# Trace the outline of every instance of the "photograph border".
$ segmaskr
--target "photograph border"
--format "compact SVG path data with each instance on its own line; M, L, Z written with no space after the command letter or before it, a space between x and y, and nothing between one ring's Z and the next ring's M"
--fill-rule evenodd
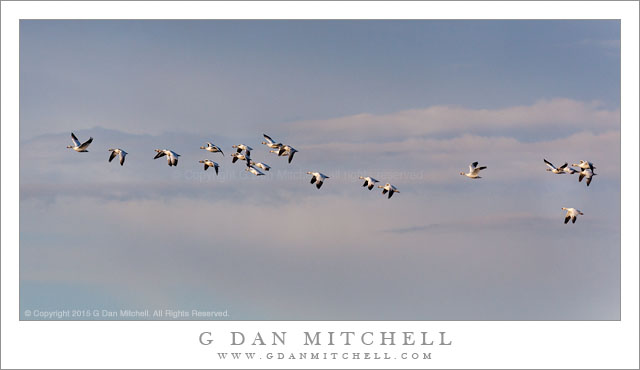
M638 271L638 254L637 247L638 235L632 235L638 223L638 179L630 173L621 172L620 176L621 186L620 200L621 210L621 218L620 267L621 271L620 290L620 320L390 320L379 320L375 321L367 320L235 320L228 321L210 320L120 320L116 321L94 320L66 320L62 321L54 320L19 320L19 311L15 311L15 296L19 296L19 291L15 285L15 266L11 266L8 261L16 261L15 256L19 258L17 229L14 225L18 222L15 216L19 211L18 203L19 185L15 183L19 169L14 161L8 162L8 156L2 156L2 200L4 205L2 211L2 226L5 231L2 235L2 263L2 342L5 349L11 348L15 349L22 344L32 342L26 339L35 333L47 333L48 337L56 337L56 331L59 335L60 328L71 328L82 331L81 325L87 325L92 327L96 330L108 331L107 325L117 326L119 330L129 325L130 333L140 329L152 331L162 337L162 333L158 333L158 327L169 326L178 331L182 342L188 342L187 350L193 353L194 341L190 334L186 337L185 331L190 333L194 329L215 326L228 330L229 328L254 326L261 327L273 327L277 324L284 325L281 327L291 327L290 324L311 323L308 327L322 327L332 323L338 323L337 327L344 326L345 322L354 323L348 326L359 326L372 323L385 325L394 324L390 327L415 327L425 326L425 322L429 327L452 327L460 333L461 329L470 324L474 324L487 327L485 324L494 323L502 323L510 325L514 322L519 323L535 332L537 328L530 328L531 324L547 329L554 326L572 330L575 334L571 339L576 343L583 345L580 349L570 346L575 353L584 353L584 346L584 342L579 340L580 336L593 336L592 330L584 330L584 326L576 327L577 323L587 323L586 327L600 327L600 336L604 333L617 333L618 337L614 336L614 342L625 350L635 348L635 360L637 365L638 327L637 323L638 303L638 287L637 283ZM637 12L631 12L638 9L636 2L609 2L589 1L586 8L590 8L576 11L577 16L585 17L585 13L590 14L595 10L600 14L610 14L601 19L620 19L621 35L621 77L620 105L621 115L620 122L621 140L620 144L622 169L630 162L624 158L636 158L638 145L638 109L638 80L637 76L638 58L638 36L631 31L638 31L638 17ZM2 2L2 9L2 56L2 121L6 124L2 125L2 144L3 152L11 150L17 146L17 142L8 140L8 136L15 139L18 128L7 122L16 122L14 113L19 112L17 107L18 95L13 93L17 82L19 86L18 74L14 72L19 64L16 59L19 53L15 53L15 27L20 19L45 19L57 2L50 4L14 2L10 3ZM633 351L630 356L617 355L617 360L612 359L608 354L613 354L617 352L614 348L601 343L593 347L597 349L606 349L610 351L604 354L592 353L582 358L572 358L583 366L590 365L598 367L599 364L616 364L620 367L626 367L632 363ZM349 2L349 10L361 11L367 4L372 5L382 4L388 7L405 7L405 13L407 8L420 7L431 8L447 5L439 2L434 2L427 4L420 2L411 2L404 4L382 2L378 1L373 4L369 2ZM554 2L544 2L544 4L537 4L542 8L557 8L558 13L573 11L578 7L584 7L584 2ZM530 13L535 16L536 12L531 9L532 4L522 4L506 3L507 14L513 14L515 6L515 12L523 12ZM547 364L546 360L553 359L548 364L557 364L561 367L569 365L566 358L558 363L559 357L552 356L533 360L527 359L528 364ZM168 2L161 3L190 9L192 13L201 6L216 8L224 2L213 4L203 1L196 4L181 5ZM93 12L94 4L87 4L83 2L64 4L72 8L79 8L80 15ZM446 12L443 18L348 18L348 11L347 18L325 18L332 20L366 19L377 20L416 19L421 20L434 19L439 20L446 19ZM457 351L476 359L485 357L487 353L474 351L462 345ZM488 20L492 19L503 20L511 19L532 20L559 19L557 18L510 18L456 18L464 20L469 19ZM160 19L158 18L108 18L122 13L123 9L104 13L105 19ZM446 368L464 366L464 362L448 358L448 362L438 365ZM307 5L295 2L284 2L277 5L281 7L294 3L296 8L294 12L304 12ZM467 330L462 329L461 335L467 341L476 337L478 333L471 333ZM462 12L468 14L476 7L487 3L498 5L493 2L476 2L480 4L469 4L468 8ZM12 355L10 362L2 360L3 366L8 363L12 366L17 366L16 357ZM12 339L8 347L5 333L8 326L11 333ZM148 1L136 5L142 8L146 8L157 2ZM311 7L319 4L330 8L334 8L341 4L334 3L328 4L314 3ZM195 18L198 19L244 19L249 20L265 18ZM34 358L30 359L31 366L46 363ZM549 345L558 344L551 339L543 349L553 352ZM130 6L119 1L116 8L125 8L124 12ZM237 6L246 7L243 3L236 5L223 3L227 6L235 7L235 12L239 11ZM273 367L281 367L289 365L281 362L272 362ZM305 20L318 18L306 18L273 18L274 20L295 19ZM514 333L501 324L499 329L506 333ZM112 4L99 4L97 8L112 8ZM346 362L340 365L344 366L363 365ZM92 18L48 18L51 19L94 19ZM274 4L271 2L258 2L260 6ZM577 18L561 18L566 20L588 19L590 18ZM28 18L23 17L24 14L35 14L35 16ZM517 337L522 341L529 344L530 342L521 337ZM10 45L5 43L6 39L13 40ZM180 323L181 328L176 328L173 323ZM635 122L635 127L632 123L625 126L624 122ZM624 344L620 337L625 332ZM235 364L225 363L224 366L235 366ZM87 353L96 353L93 350L87 349ZM611 14L619 16L619 18L611 18ZM18 355L26 353L18 349ZM405 362L402 366L414 366ZM13 321L18 313L18 322ZM254 366L249 363L239 366ZM382 367L387 367L390 363L384 363ZM191 19L178 17L170 19ZM474 342L477 346L482 347L479 342ZM299 366L303 363L297 362L293 364ZM624 205L622 201L626 197L627 201ZM365 363L365 368L373 365ZM494 362L497 367L504 366ZM88 360L83 356L79 357L83 360ZM604 329L601 325L609 326ZM33 9L37 5L40 9ZM10 352L4 350L5 355ZM633 156L624 156L629 153ZM8 204L11 210L6 209ZM467 364L474 363L470 360ZM319 326L313 322L319 322ZM337 325L331 324L331 328ZM198 360L203 358L199 355ZM8 51L10 57L6 56ZM454 4L459 7L459 3ZM462 326L456 324L460 322ZM25 339L24 335L29 335ZM630 28L631 32L626 31Z

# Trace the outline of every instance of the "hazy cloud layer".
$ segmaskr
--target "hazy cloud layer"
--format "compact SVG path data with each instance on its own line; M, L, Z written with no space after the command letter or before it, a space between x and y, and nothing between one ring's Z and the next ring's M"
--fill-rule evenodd
M461 133L494 136L505 135L513 137L524 137L549 139L562 137L576 132L589 131L597 133L619 129L620 121L620 112L605 109L596 102L587 103L568 99L539 100L534 105L510 107L502 109L474 109L452 106L435 106L423 109L417 109L382 115L362 114L328 120L291 123L288 128L305 141L311 140L320 142L333 141L358 142L368 140L378 141L402 137L418 137L440 135L456 135Z
M310 142L294 130L290 135L272 134L277 139L294 144L300 150L292 164L268 152L257 132L252 138L207 137L191 134L135 135L99 127L76 132L81 138L96 137L88 153L77 153L65 148L69 133L43 135L21 142L21 278L35 293L57 281L63 298L94 285L99 293L94 302L112 301L114 306L228 309L235 319L393 319L397 318L458 319L584 319L617 317L619 238L620 134L616 112L590 111L591 105L565 100L496 111L485 111L474 125L462 123L475 118L474 110L429 108L407 120L405 113L353 123L352 117L312 124L307 137L334 137L331 141ZM568 134L522 141L520 127L553 125L544 114L534 120L529 116L551 107L545 104L576 107L554 126ZM574 176L546 173L543 157L559 165L585 158L597 163L599 173L589 189ZM230 164L231 144L241 142L254 146L253 156L272 165L267 175L259 178L245 172L242 164ZM389 201L379 191L362 188L358 175L369 175L398 185L402 192ZM414 135L416 116L440 111L449 123ZM178 168L169 168L164 159L152 160L154 147L174 149L181 154ZM474 159L488 166L483 179L474 181L458 175ZM564 226L562 206L578 206L585 212L576 225ZM107 162L109 147L123 147L130 153L124 166ZM310 184L306 171L319 169L331 176L320 191ZM197 161L206 157L221 163L220 175L204 171ZM209 139L224 148L228 155L211 154L197 148ZM385 132L383 121L402 127L395 136ZM358 135L360 124L380 129ZM62 304L61 298L47 298L47 305ZM433 305L427 297L437 297L447 304ZM37 149L43 146L57 148L46 154ZM497 124L504 135L491 135ZM504 129L511 123L515 129L508 135ZM506 111L514 120L499 119ZM23 304L36 302L30 295ZM448 281L446 290L437 282ZM519 110L529 118L519 119Z

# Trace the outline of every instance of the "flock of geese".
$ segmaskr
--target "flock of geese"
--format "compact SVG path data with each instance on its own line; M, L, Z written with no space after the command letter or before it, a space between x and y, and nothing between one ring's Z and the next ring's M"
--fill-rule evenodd
M575 163L571 165L577 167L580 169L575 169L571 167L568 167L568 163L566 162L561 166L556 168L554 165L545 159L544 160L548 167L546 170L551 172L555 174L572 174L579 173L578 181L580 182L586 177L586 185L589 186L592 180L593 176L597 175L593 171L595 168L591 162L580 160L578 164Z
M565 162L562 166L556 167L550 162L544 159L544 163L548 166L547 171L560 175L567 174L571 175L577 173L579 173L578 182L582 182L583 179L586 178L586 185L589 186L593 178L596 174L593 172L595 168L592 162L580 160L578 164L574 163L570 166L576 166L578 170L568 166L568 162ZM564 223L567 224L570 220L575 223L578 215L585 215L579 209L562 207L566 212Z
M579 174L578 181L586 179L587 188L593 179L595 166L591 162L582 160L569 166L567 162L557 168L549 161L543 159L548 168L545 170L560 175L567 174L571 175L577 173ZM250 156L253 148L245 144L231 145L237 151L231 154L233 164L243 160L246 166L245 170L257 176L266 175L260 170L269 171L271 167L265 163L253 161ZM289 145L274 141L270 136L263 134L265 141L260 143L270 148L269 152L276 154L280 157L287 157L290 164L295 154L298 150ZM169 166L177 166L179 154L169 149L155 149L156 153L154 160L166 155ZM71 132L72 144L66 147L78 152L88 152L87 149L93 140L92 136L82 144L75 134ZM469 165L469 172L460 172L460 175L473 179L481 179L480 172L488 167L484 166L478 167L478 162L474 162ZM307 174L312 176L310 182L320 189L326 179L331 177L319 172L308 171ZM108 160L110 163L117 155L121 166L124 165L127 152L119 148L111 148ZM564 223L567 224L570 220L575 223L578 215L585 215L580 210L573 208L561 207L566 212ZM394 193L401 193L394 185L387 183L383 186L378 185L384 195L388 193L388 200L392 197ZM362 186L372 190L379 181L369 176L361 176L358 178L365 181ZM208 141L204 146L199 147L211 153L219 153L224 156L222 149ZM220 166L218 163L207 159L198 161L204 164L205 172L210 167L214 168L216 175L218 175Z

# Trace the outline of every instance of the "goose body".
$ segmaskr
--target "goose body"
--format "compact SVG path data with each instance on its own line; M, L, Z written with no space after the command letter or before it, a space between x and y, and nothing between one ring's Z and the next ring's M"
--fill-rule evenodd
M579 172L579 176L578 181L580 182L584 179L582 178L586 178L586 182L587 186L589 186L592 180L593 176L597 175L593 173L593 171L588 168L587 169L583 169L580 171Z
M325 179L328 179L329 177L321 173L317 172L308 172L306 173L312 175L312 177L310 183L312 184L316 184L317 189L320 189Z
M277 143L269 136L265 134L263 134L263 138L264 137L266 141L263 141L262 144L263 144L270 148L279 150L283 145L282 143Z
M543 159L545 163L548 167L545 171L549 171L555 174L565 174L565 168L567 167L568 163L565 162L563 165L557 168L551 163L545 159Z
M213 153L218 152L220 152L224 157L224 154L220 147L219 147L215 145L210 142L207 142L205 146L201 146L200 149L203 149Z
M247 156L250 156L250 151L254 149L244 144L240 144L238 145L232 145L232 148L236 148L237 149L237 153L241 153L244 150Z
M232 163L236 163L237 160L242 160L246 161L248 166L250 165L250 157L246 154L237 153L233 153L231 154L232 158Z
M580 160L578 164L572 164L572 166L575 166L580 168L584 170L584 169L588 169L592 171L596 168L591 162Z
M109 149L109 150L111 153L108 161L111 162L116 156L117 154L119 157L119 161L122 167L123 163L124 165L125 157L128 153L121 149L117 148L115 149Z
M177 166L178 162L178 158L180 155L170 150L162 149L164 150L156 149L155 150L157 153L154 159L161 158L159 157L165 156L167 157L168 165L171 166Z
M77 138L74 133L71 133L71 137L72 139L73 145L66 146L68 147L66 148L70 148L77 152L88 152L88 150L87 149L93 140L92 136L85 142L81 144Z
M572 223L576 223L577 215L584 215L581 211L574 208L566 208L564 207L561 209L567 211L565 216L564 223L567 224L571 219Z
M209 167L214 167L214 169L216 173L217 176L218 174L219 168L219 164L215 162L208 160L210 159L206 159L204 160L200 160L199 163L203 163L204 164L204 168L205 172Z
M362 186L364 187L368 187L369 190L372 190L375 185L375 183L379 182L379 181L371 177L366 177L360 176L359 179L365 180L365 181Z
M394 193L399 193L399 190L394 186L388 183L386 185L382 186L383 185L378 185L378 188L382 188L383 189L382 192L383 195L387 193L388 191L388 199L390 199Z
M250 160L249 163L252 166L254 166L266 171L269 171L271 167L268 165L264 163L259 162L255 162L252 160Z
M480 171L487 168L486 166L478 167L477 168L478 162L474 162L469 165L469 171L468 173L460 172L460 175L463 175L470 178L476 179L481 178L479 175L479 171Z
M299 151L289 145L285 145L281 147L280 148L278 152L278 156L288 156L288 163L292 163L290 162L292 161L294 154Z
M570 167L566 166L568 167L564 167L563 171L568 174L573 174L577 172L580 172L574 169L575 168Z
M265 174L263 173L254 167L252 166L247 166L247 168L245 168L245 171L247 171L257 176L260 176Z

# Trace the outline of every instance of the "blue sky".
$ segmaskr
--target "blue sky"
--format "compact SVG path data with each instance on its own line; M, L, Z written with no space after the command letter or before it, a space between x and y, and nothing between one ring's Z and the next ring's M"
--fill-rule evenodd
M20 31L20 190L21 306L25 307L92 308L227 308L235 319L619 319L620 171L620 23L611 21L21 21ZM210 140L230 153L232 144L244 143L253 146L253 157L274 167L267 176L255 179L225 157L197 149ZM589 188L572 176L546 173L543 158L558 164L586 159L596 163L598 174ZM269 153L260 143L263 132L300 150L292 164ZM402 192L390 200L361 188L360 175L394 183ZM178 168L169 168L164 160L153 161L154 148L170 148L182 155ZM66 150L71 130L82 140L95 137L88 154ZM474 160L488 166L483 179L475 181L458 176ZM106 161L109 147L121 147L130 153L124 168ZM576 207L586 213L575 225L564 225L562 207ZM310 169L332 176L319 192L307 182ZM220 177L203 171L197 161L206 157L221 163Z

